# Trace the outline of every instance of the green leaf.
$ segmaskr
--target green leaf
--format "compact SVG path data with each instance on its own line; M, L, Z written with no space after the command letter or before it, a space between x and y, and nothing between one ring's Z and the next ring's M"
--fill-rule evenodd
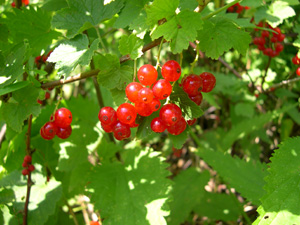
M67 1L65 0L48 0L42 5L42 9L46 10L47 11L57 11L64 8L68 7Z
M4 103L1 111L4 119L7 123L13 130L17 132L21 132L24 120L28 118L31 113L32 115L37 116L40 112L40 106L37 102L37 99L39 95L39 89L36 88L32 86L28 86L24 88L14 92L12 96L14 101L12 101L9 103Z
M142 10L138 17L137 16L135 20L133 20L129 27L130 30L134 30L133 31L136 35L137 36L141 38L145 38L144 37L146 33L149 28L149 27L146 22L146 18L147 16L145 10Z
M241 3L241 5L246 6L248 6L252 8L253 7L255 8L263 5L263 0L254 0L256 1L250 0L243 0Z
M147 23L151 26L155 25L159 22L158 21L164 18L165 19L168 21L169 19L175 15L175 11L177 8L179 4L179 0L153 0L155 1L151 5L146 8L147 18Z
M123 6L123 0L118 0L112 1L108 4L104 5L104 1L92 0L68 0L69 7L63 9L59 11L53 16L52 23L53 26L59 29L63 29L67 30L67 37L71 38L87 29L97 25L101 22L108 19L112 18Z
M143 117L143 119L139 126L137 131L136 136L139 139L143 139L145 138L153 132L151 128L151 122L154 118L159 116L159 115L158 111L155 112L151 114L151 115L147 117Z
M266 175L266 166L258 162L255 163L251 162L247 162L243 160L238 158L234 158L227 154L209 149L199 148L197 154L207 163L211 166L217 171L220 176L234 188L250 201L255 205L259 205L260 203L259 199L263 196L264 192L263 187L265 183L264 178Z
M47 12L42 9L37 7L33 7L29 6L30 7L25 7L21 10L15 9L11 12L6 12L6 17L3 22L8 26L10 30L10 34L12 38L14 43L23 43L25 39L29 41L28 42L34 55L39 55L42 49L46 49L52 42L52 40L57 38L60 34L60 33L51 29L51 24L50 24L52 16L50 12Z
M118 58L117 55L107 54L105 55L99 55L95 56L95 66L100 69L100 71L97 78L98 79L98 83L107 88L108 89L112 89L117 88L120 90L125 90L125 88L132 80L133 74L133 70L131 67L127 66L121 66Z
M284 1L277 0L277 1L272 2L270 6L265 6L258 8L254 15L255 21L257 21L266 20L272 27L276 27L282 23L284 19L295 16L296 14L293 8L289 6L289 3Z
M194 118L199 118L203 113L203 112L199 106L191 100L188 96L178 84L176 83L173 88L173 92L170 96L170 100L175 103L181 108L183 115L186 120L191 120Z
M168 214L162 206L163 206L167 198L171 182L167 177L169 173L166 169L168 165L164 163L162 158L158 157L158 153L143 150L133 149L129 149L122 157L124 163L117 162L109 163L105 163L96 167L91 177L91 182L87 187L94 190L91 199L95 204L95 209L101 210L101 217L104 218L107 224L116 225L122 224L139 225L148 225L167 224L164 217Z
M255 112L254 110L255 106L254 104L243 102L236 104L234 108L236 115L240 116L249 117L247 118L252 118Z
M19 82L5 86L4 88L0 89L0 95L3 95L8 93L13 92L17 90L21 89L29 85L31 83L27 81L22 81L20 82Z
M12 211L11 213L9 207L5 206L7 205L0 205L0 209L2 212L2 213L0 216L0 222L2 222L2 224L17 225L19 225L19 222L16 216L12 214ZM1 216L2 214L3 218L1 218Z
M188 124L185 130L185 131L178 135L173 135L169 133L168 136L169 139L171 140L174 147L174 148L179 149L181 149L183 145L186 141L188 137L189 128Z
M87 36L81 34L70 40L66 40L56 48L54 50L46 61L56 63L54 68L58 69L58 75L62 75L66 78L77 65L88 65L90 62L94 53L94 51L98 49L99 39L93 41L88 49L89 43Z
M113 100L117 106L120 105L125 102L127 97L126 98L125 89L119 90L121 89L115 88L110 90Z
M121 54L125 55L129 54L131 59L135 59L134 60L138 58L143 54L142 49L144 44L143 40L137 37L133 34L129 35L131 36L125 36L127 35L122 36L122 37L119 42L119 50Z
M203 197L201 201L195 206L193 211L202 217L207 217L211 219L217 220L230 221L235 221L239 218L240 214L241 205L239 209L238 202L235 195L230 195L217 193L205 192Z
M159 26L153 31L152 35L152 39L156 39L162 36L168 41L170 41L171 50L174 54L182 52L183 49L187 49L189 45L189 42L194 42L197 36L197 31L202 29L203 22L201 19L201 15L198 13L186 10L179 13L163 24Z
M23 74L23 63L27 45L23 44L15 47L16 48L11 49L11 53L7 56L5 62L2 64L0 64L0 88L2 88L7 85L13 83L17 78Z
M280 144L279 149L277 149L270 160L268 172L269 173L265 180L266 180L266 184L264 188L266 192L261 200L262 204L257 210L260 215L253 224L255 225L274 224L298 224L300 220L299 212L300 190L299 182L300 183L299 167L300 161L300 136L295 138L291 138Z
M209 180L210 176L208 171L204 171L203 173L200 173L193 168L188 169L183 171L178 175L174 179L174 183L173 188L171 193L173 197L173 201L169 203L171 212L170 215L170 225L177 225L182 223L187 218L194 208L196 206L201 202L204 196L205 192L204 188L207 184Z
M228 51L232 48L236 49L241 54L245 55L248 48L252 40L250 35L246 32L237 27L234 22L224 17L217 16L205 21L204 22L203 30L198 32L198 37L200 50L205 52L206 56L216 59L224 53Z

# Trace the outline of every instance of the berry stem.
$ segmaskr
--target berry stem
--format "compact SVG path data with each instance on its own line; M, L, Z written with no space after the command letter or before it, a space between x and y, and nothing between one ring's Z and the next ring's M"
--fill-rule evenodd
M57 103L56 102L55 108L52 114L53 118L54 121L54 117L56 110L57 112L58 107L61 102L61 101L63 98L63 92L61 87L60 90L60 91Z
M134 63L134 69L133 82L137 81L136 80L137 72L137 61L135 58Z
M157 58L157 62L155 67L157 70L159 66L160 68L160 61L159 63L160 59L160 55L162 47L163 42L164 44L164 39L162 38L159 46Z
M193 74L193 70L195 66L198 61L199 57L199 46L197 43L196 48L196 55L194 60L191 64L191 69L190 70L191 72L189 73Z
M239 2L240 2L240 0L236 0L222 7L211 13L206 16L202 17L202 20L206 20L210 18L224 10L228 10L226 9L228 8Z
M107 50L106 46L105 46L100 34L99 30L97 26L95 26L95 29L100 42L106 54L107 52L108 54L108 50Z
M65 201L66 205L68 208L69 212L71 215L75 225L79 225L78 221L74 212L72 208L67 201L66 199Z

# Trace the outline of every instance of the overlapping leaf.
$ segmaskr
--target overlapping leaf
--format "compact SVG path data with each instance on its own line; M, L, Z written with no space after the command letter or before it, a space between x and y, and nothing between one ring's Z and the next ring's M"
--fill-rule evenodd
M129 35L131 36L125 36L125 35L120 39L119 46L119 50L121 54L125 55L129 54L131 58L132 59L136 59L140 57L143 53L142 51L143 45L144 44L143 40L139 38L133 34Z

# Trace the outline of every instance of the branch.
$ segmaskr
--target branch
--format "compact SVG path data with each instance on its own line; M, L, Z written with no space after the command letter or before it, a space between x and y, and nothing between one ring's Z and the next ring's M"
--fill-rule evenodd
M86 72L63 79L58 80L45 83L41 85L41 88L46 89L44 88L49 88L62 85L69 83L71 83L79 80L89 78L87 77L92 77L97 76L100 71L101 70L95 69L97 70L92 70L88 72ZM161 38L159 38L148 44L143 47L142 51L143 53L155 47L160 44L161 40ZM120 58L120 63L123 63L131 59L129 55L125 55Z
M270 87L270 88L263 92L261 93L265 93L272 92L273 90L281 87L287 85L300 81L300 77L299 77L292 79L288 80L284 80L281 82Z
M33 183L31 179L31 173L29 173L27 177L27 190L25 203L24 207L23 224L23 225L27 225L28 212L28 208L30 196L31 187ZM31 156L32 154L30 147L31 137L32 118L32 113L29 117L28 122L28 129L26 135L26 154Z

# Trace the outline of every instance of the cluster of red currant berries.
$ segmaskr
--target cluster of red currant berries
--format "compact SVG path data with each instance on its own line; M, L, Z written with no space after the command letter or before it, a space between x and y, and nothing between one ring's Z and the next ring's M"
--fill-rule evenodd
M45 64L48 58L53 51L52 49L50 52L49 50L49 53L45 55L45 54L41 56L41 55L36 57L35 59L35 63L37 66L38 67L39 67L43 64Z
M35 170L35 169L34 165L30 164L32 163L32 157L30 155L26 155L24 158L22 165L22 166L24 169L22 170L22 174L25 176L30 174L31 172Z
M299 76L300 76L300 58L298 58L297 53L292 59L292 63L297 66L299 66L296 70L296 74Z
M22 4L26 5L25 6L29 5L29 0L22 0ZM15 2L12 2L11 5L14 9L16 6Z
M247 6L243 6L238 3L235 4L231 6L227 9L227 12L234 13L238 13L238 14L242 12L244 9L247 10L251 8Z
M282 50L283 52L284 47L282 43L280 42L284 42L285 36L278 27L274 28L268 24L263 22L260 22L257 26L261 27L265 27L273 30L274 32L269 33L271 32L265 30L261 31L261 35L258 37L254 37L253 42L264 55L271 57L275 57L279 55ZM259 28L254 30L259 31Z
M50 121L44 124L40 130L40 134L44 140L49 140L54 139L55 135L62 139L66 139L67 138L71 135L72 131L71 123L72 121L72 114L69 109L64 108L60 108L55 112L54 117L54 119L51 115Z
M45 92L44 100L45 100L49 99L51 95L49 91L52 91L53 89L54 88L50 88L46 89L49 90ZM38 103L42 105L43 104L43 100L39 99L38 98L37 103Z

